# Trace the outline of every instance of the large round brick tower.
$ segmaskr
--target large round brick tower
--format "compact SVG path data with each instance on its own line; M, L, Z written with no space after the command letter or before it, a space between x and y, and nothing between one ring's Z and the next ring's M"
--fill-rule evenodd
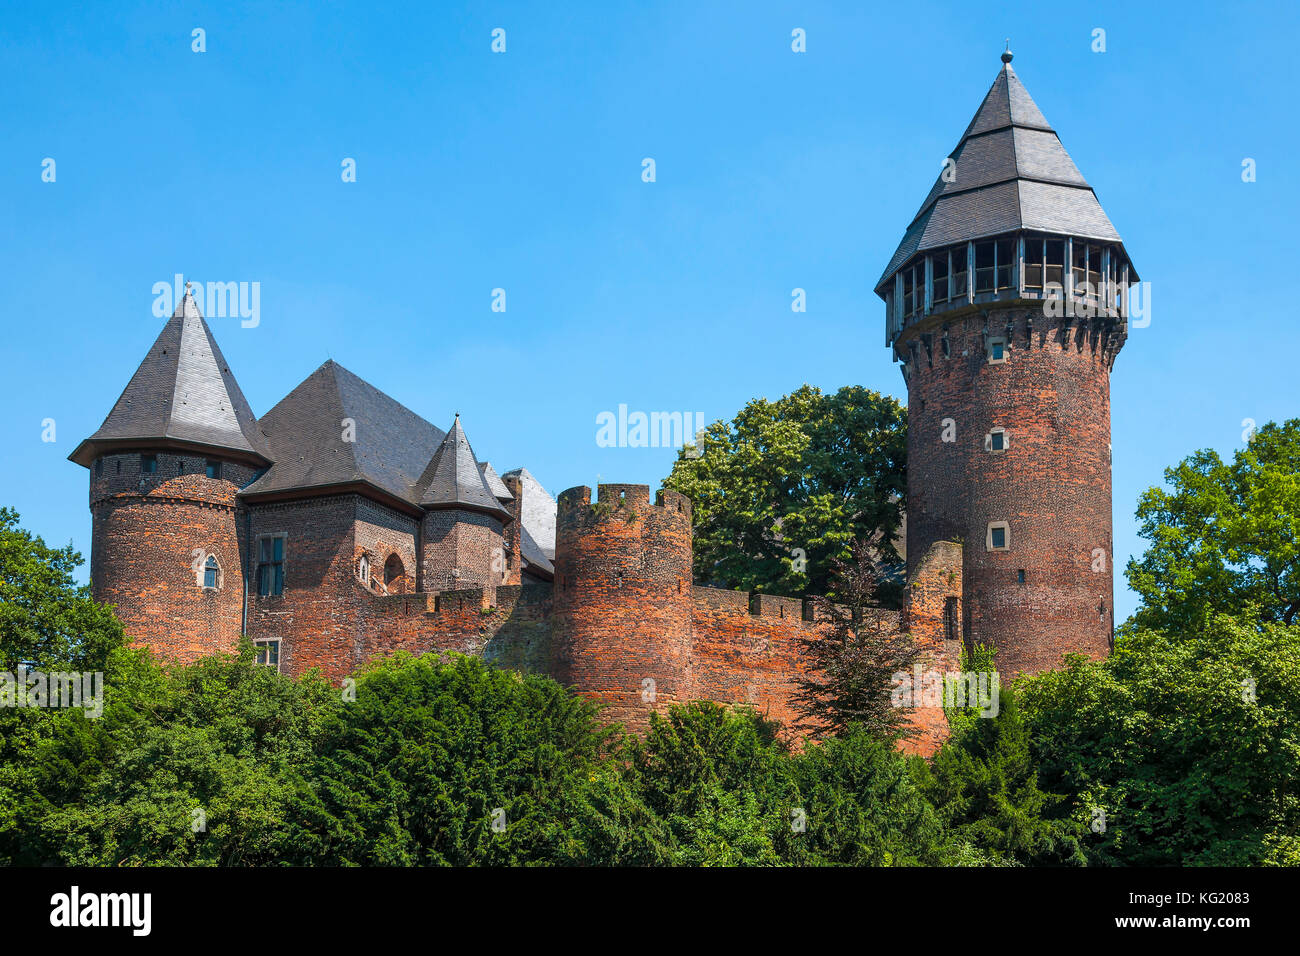
M607 718L633 729L644 729L650 712L691 698L692 590L691 503L683 494L660 490L652 507L647 485L601 484L595 505L588 486L567 489L558 500L551 674L556 680L605 705Z
M1137 279L1118 235L1087 184L1010 66L1008 51L998 76L876 286L886 304L887 341L908 385L907 547L910 577L935 540L961 540L963 548L964 641L997 646L997 669L1006 676L1057 667L1066 652L1105 656L1114 633L1109 374L1126 337L1127 289Z
M186 294L99 430L80 444L69 458L90 469L90 505L92 513L91 585L95 599L114 604L130 640L180 662L234 649L241 635L246 544L235 494L271 461L251 412L193 299Z

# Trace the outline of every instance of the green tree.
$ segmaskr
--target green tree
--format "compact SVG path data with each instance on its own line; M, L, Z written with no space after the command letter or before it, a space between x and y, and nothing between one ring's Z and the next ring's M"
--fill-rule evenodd
M970 845L992 862L1031 865L1083 864L1087 861L1079 840L1087 828L1077 820L1063 819L1059 809L1065 798L1042 791L1039 786L1036 763L1031 753L1029 729L1020 712L1016 694L1009 687L1000 688L998 713L957 722L953 737L941 748L930 765L919 759L914 769L954 843Z
M1280 424L1268 423L1226 464L1214 450L1200 450L1164 473L1169 489L1151 487L1141 497L1137 512L1141 534L1152 543L1141 559L1129 560L1127 578L1143 602L1134 619L1139 626L1184 632L1200 627L1211 613L1236 615L1251 607L1261 620L1300 626L1300 436L1300 418Z
M123 643L123 631L111 608L93 601L88 587L75 585L73 573L84 561L70 544L62 549L49 549L41 539L18 527L19 515L12 509L0 507L0 670L11 672L23 662L33 669L79 671L101 670L109 653Z
M694 509L695 578L722 587L792 595L825 594L830 586L831 559L848 557L850 544L855 538L874 542L889 571L897 572L898 556L892 543L900 525L905 486L906 412L894 399L860 387L844 387L830 396L808 384L776 401L754 399L729 423L718 421L708 427L698 445L699 458L681 454L664 484L692 498ZM882 597L898 600L897 583Z
M1300 627L1217 615L1202 628L1166 634L1154 630L1125 628L1108 660L1095 662L1073 655L1065 669L1028 678L1019 684L1044 787L1071 796L1073 817L1091 829L1085 841L1090 857L1098 862L1138 865L1239 865L1300 863L1300 799L1294 784L1300 777Z
M246 641L238 654L213 656L186 667L160 668L145 651L118 648L106 662L103 715L95 719L82 710L37 710L26 708L0 714L0 721L18 721L22 748L10 747L8 732L0 760L0 805L14 808L7 822L0 816L0 858L27 865L271 865L292 853L290 817L301 774L313 756L324 712L337 704L338 692L316 678L296 680L254 663L252 646Z
M302 829L294 839L302 862L356 865L507 865L527 863L661 863L654 821L642 811L602 757L613 741L613 731L597 722L595 706L548 679L490 668L482 660L458 655L413 657L401 653L375 663L357 678L356 699L330 715L298 814Z

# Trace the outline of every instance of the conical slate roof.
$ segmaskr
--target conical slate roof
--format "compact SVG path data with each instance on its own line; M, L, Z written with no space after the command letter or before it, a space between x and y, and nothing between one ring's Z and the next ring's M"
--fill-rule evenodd
M479 467L457 414L452 427L437 450L419 482L424 489L420 502L425 508L464 508L507 517L510 513L498 502Z
M143 442L178 443L231 453L265 463L271 459L253 414L197 306L188 290L99 429L69 456L71 460L88 467L102 451Z
M242 493L251 496L363 482L413 505L418 501L416 487L429 458L444 437L443 431L338 364L329 359L263 416L260 423L276 464Z
M505 484L501 478L488 462L480 462L478 467L489 489L499 501L506 502L514 499L514 495Z
M950 157L956 165L948 171L949 183L941 173L876 285L880 293L896 271L918 252L1023 229L1120 243L1119 236L1090 187L1010 65L1011 53L1003 53L1003 67Z

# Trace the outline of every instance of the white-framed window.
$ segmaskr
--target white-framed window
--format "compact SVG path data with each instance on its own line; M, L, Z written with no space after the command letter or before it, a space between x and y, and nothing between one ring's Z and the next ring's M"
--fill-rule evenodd
M1009 439L1006 430L1001 427L994 427L986 434L985 441L985 450L992 452L1004 452L1009 445Z
M1010 538L1008 521L997 521L988 523L986 542L986 550L993 551L1009 550Z
M370 582L370 564L368 555L362 553L358 565L358 577L362 583L368 585Z
M219 589L221 586L221 571L219 563L213 554L209 554L207 557L203 567L203 587L206 589Z
M280 655L280 640L275 640L254 641L255 653L256 664L274 667L278 672Z
M993 364L1002 363L1006 361L1007 341L1005 337L1001 336L989 337L988 352L988 363Z

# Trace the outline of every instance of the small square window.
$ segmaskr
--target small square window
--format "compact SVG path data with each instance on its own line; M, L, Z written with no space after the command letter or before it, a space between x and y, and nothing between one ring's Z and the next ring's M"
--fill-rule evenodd
M995 428L990 431L986 437L985 447L987 451L997 452L1004 451L1007 447L1007 441L1005 429L1001 428Z
M140 466L142 474L153 474L157 472L157 456L152 454L148 455L142 454L140 457Z
M992 363L1000 363L1006 361L1006 340L1002 337L993 337L989 339L988 355L989 354L988 362Z
M206 463L205 473L207 478L213 479L217 479L221 478L221 470L222 466L220 461L209 460Z
M1009 550L1009 526L1007 522L991 522L988 526L986 545L987 550Z
M280 641L274 640L255 643L257 664L274 667L278 670L279 663Z

